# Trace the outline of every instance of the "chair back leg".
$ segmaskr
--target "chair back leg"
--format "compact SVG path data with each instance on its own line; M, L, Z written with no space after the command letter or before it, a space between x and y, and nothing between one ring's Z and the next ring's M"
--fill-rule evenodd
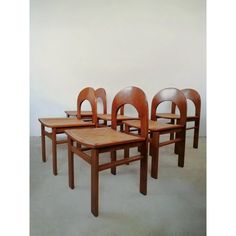
M194 127L194 135L193 144L193 148L196 148L197 150L198 146L199 134L199 122L200 124L199 120L200 119L196 120L195 119L194 125L195 129Z
M97 217L98 215L98 211L99 191L99 165L98 152L96 149L92 149L91 164L91 211L93 215Z
M141 194L146 195L147 193L147 172L148 164L147 147L148 143L146 142L147 143L143 143L141 147L141 155L143 156L141 160L140 161L140 193L143 193Z

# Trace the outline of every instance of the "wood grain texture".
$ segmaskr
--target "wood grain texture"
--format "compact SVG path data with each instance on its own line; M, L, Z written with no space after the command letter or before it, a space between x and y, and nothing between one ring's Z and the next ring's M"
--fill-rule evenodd
M111 127L76 129L65 130L65 132L68 136L68 139L80 144L76 147L72 147L72 142L68 142L70 152L68 154L71 160L71 152L78 155L85 160L91 165L91 211L94 216L97 217L99 212L99 171L100 171L110 168L112 174L116 174L116 166L126 164L135 161L140 161L140 192L146 196L147 190L147 147L148 129L147 125L148 121L148 105L145 93L140 89L136 87L127 87L116 94L112 104L112 115L110 116L106 114L102 118L110 118L113 127ZM138 113L138 117L140 118L140 129L142 131L136 134L122 132L117 130L118 124L119 126L117 114L120 109L123 114L123 109L125 104L129 104L135 107ZM132 148L133 147L140 147L141 155L128 157L126 152L124 158L120 160L116 160L116 150ZM103 152L110 152L111 154L110 162L99 165L99 153ZM70 182L73 188L73 180L70 178L74 178L73 174L74 172L73 167L70 162L69 174ZM85 154L82 149L83 145L86 149L91 147L91 155ZM142 102L138 102L139 98Z
M115 145L124 144L128 143L141 141L145 140L144 138L130 134L119 132L109 127L102 127L104 128L78 129L67 130L64 132L74 140L82 144L83 145L93 148L105 147Z
M44 126L52 128L69 127L78 126L94 126L95 124L91 122L87 122L76 118L39 118L39 120Z
M158 121L149 120L148 123L148 128L149 130L154 132L165 131L173 129L181 128L184 126L180 125L170 124L158 122ZM140 127L140 121L138 120L130 120L126 121L123 121L124 124L129 126L130 127L134 127L139 129Z

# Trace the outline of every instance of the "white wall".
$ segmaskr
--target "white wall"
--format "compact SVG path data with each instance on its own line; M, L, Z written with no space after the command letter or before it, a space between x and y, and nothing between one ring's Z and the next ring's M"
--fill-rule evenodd
M106 89L108 97L108 109L110 110L112 99L119 90L127 86L134 85L140 87L145 91L150 103L154 95L162 88L169 87L185 88L189 87L198 90L202 99L202 114L200 135L206 136L206 69L205 26L206 22L205 15L205 0L64 0L31 0L31 60L30 97L31 135L40 135L39 117L65 116L64 109L76 109L76 100L78 92L87 85L95 88L102 87Z

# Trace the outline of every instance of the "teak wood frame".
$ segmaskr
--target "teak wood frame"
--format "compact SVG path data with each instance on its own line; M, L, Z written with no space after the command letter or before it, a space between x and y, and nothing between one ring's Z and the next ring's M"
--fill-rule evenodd
M90 129L93 135L99 134L105 130L108 134L110 133L111 137L118 135L121 137L107 143L100 144L95 142L91 144L86 138L86 133L83 139L77 130L77 139L73 134L73 130L66 132L68 136L68 163L69 185L71 189L74 189L74 154L76 154L91 165L91 211L94 216L98 216L99 206L99 198L98 194L99 190L99 171L107 169L111 169L111 173L115 175L117 166L140 160L140 192L146 196L147 190L147 149L148 123L148 105L146 97L143 91L136 87L129 87L120 91L115 97L112 104L112 127ZM140 135L128 134L117 131L117 113L120 108L126 104L134 105L139 115L141 124ZM140 154L132 157L126 156L121 160L116 160L116 151L121 149L130 148L133 147L140 147ZM99 164L99 153L110 152L111 154L111 162L104 164ZM91 149L91 155L84 153L82 146L85 146L85 150ZM74 143L80 143L75 147Z
M185 147L185 136L186 130L185 132L186 122L186 99L183 93L179 90L175 88L167 88L160 91L154 96L152 100L151 113L151 119L149 122L149 130L150 136L149 140L150 144L150 148L149 152L152 157L151 172L151 177L158 179L159 152L160 147L175 143L175 151L178 155L178 167L184 167ZM164 124L158 123L156 116L156 111L159 104L166 101L170 101L176 104L180 111L180 119L178 120L178 124ZM140 126L139 121L133 121L124 121L125 126L125 130L128 131L133 127L139 130ZM165 141L160 142L160 136L164 134L171 134L176 132L176 138L171 140ZM125 151L127 156L129 155L129 151L127 148Z
M111 126L107 124L109 123L107 122L111 121L111 114L107 114L107 99L106 92L104 88L99 88L95 90L95 94L97 99L97 106L99 102L99 98L100 98L102 103L103 113L97 115L97 124L99 127L106 126ZM123 105L120 109L120 116L118 120L118 124L119 124L121 130L123 130L123 126L122 121L125 120L130 119L129 117L125 117L124 114L124 107ZM92 116L92 112L88 111L82 111L81 114L81 119L90 120L91 120ZM67 117L72 117L70 116L76 117L77 115L77 111L65 111ZM102 123L99 122L102 121Z
M57 145L60 144L67 143L67 140L62 140L58 141L56 137L57 135L65 132L65 130L71 129L75 129L89 127L96 127L97 123L97 113L96 100L95 93L93 88L88 87L81 90L81 91L78 96L77 101L77 116L76 120L81 120L81 107L82 103L86 100L88 100L91 106L93 112L92 121L91 123L87 122L79 123L75 125L71 125L69 121L74 118L63 118L59 120L61 121L54 124L51 122L53 118L39 118L39 120L41 124L41 136L42 156L42 161L46 163L46 142L45 137L51 138L52 142L52 160L53 174L56 175L58 174L57 165ZM51 132L46 131L45 127L50 128L51 128Z
M100 98L102 102L103 112L103 114L107 114L107 103L106 92L104 88L99 88L95 90L95 95L97 99L97 103L97 105L99 101L98 100ZM81 111L81 118L84 119L92 119L92 111ZM77 111L73 110L75 111L65 111L66 115L68 118L72 116L72 117L76 117L77 115Z
M190 122L194 122L194 125L190 127L187 127L186 125L186 130L189 130L194 129L193 142L193 148L198 148L199 138L200 121L201 109L201 98L199 93L195 90L190 88L186 88L181 90L187 99L188 99L193 102L195 110L195 114L193 116L189 116L187 113L186 121L187 123ZM180 117L175 115L176 109L176 105L173 103L172 103L170 116L167 113L167 117L164 115L160 115L163 113L157 114L157 117L161 118L165 118L170 119L170 123L174 125L179 118ZM174 134L171 134L170 137L171 140L174 139ZM171 118L171 115L173 115L173 118Z
M166 101L170 101L177 106L180 112L180 117L177 123L180 127L174 127L171 129L157 132L153 131L150 132L150 150L152 158L151 173L152 178L158 178L159 154L159 148L170 144L175 143L175 153L178 154L178 167L184 167L185 151L186 127L186 120L187 104L186 99L183 93L179 90L175 88L167 88L161 90L154 96L152 100L151 111L151 120L156 120L156 113L158 106L162 103ZM160 136L167 133L174 134L175 132L176 137L171 140L163 142L160 142Z

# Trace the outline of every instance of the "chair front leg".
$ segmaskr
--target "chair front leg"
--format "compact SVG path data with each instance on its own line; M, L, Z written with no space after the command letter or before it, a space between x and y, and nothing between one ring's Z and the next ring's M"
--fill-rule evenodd
M46 162L46 153L45 138L45 127L41 122L41 138L42 152L42 161L45 162Z
M98 156L98 152L96 149L92 149L91 166L91 211L93 215L97 217L98 215L98 210L99 192L98 194L99 188L99 165Z
M55 175L57 175L57 153L56 144L57 146L56 141L56 128L52 128L52 157L53 173Z
M142 159L140 161L140 192L145 195L147 194L147 175L148 161L148 157L147 152L148 154L147 147L148 143L146 142L144 143L143 143L141 147L141 151Z
M159 144L160 134L158 132L154 132L151 139L150 144L152 150L151 154L152 158L151 169L151 177L157 179L158 177L158 173L159 157Z
M73 140L68 136L68 171L69 187L72 189L74 189L74 154L71 149L72 149L73 144Z
M180 135L181 139L181 140L178 145L178 166L180 167L184 167L185 153L185 142L186 130L184 129L185 130L181 131L179 135Z
M116 151L111 151L111 162L115 163L116 161ZM114 175L116 175L116 166L115 166L111 168L111 173Z

